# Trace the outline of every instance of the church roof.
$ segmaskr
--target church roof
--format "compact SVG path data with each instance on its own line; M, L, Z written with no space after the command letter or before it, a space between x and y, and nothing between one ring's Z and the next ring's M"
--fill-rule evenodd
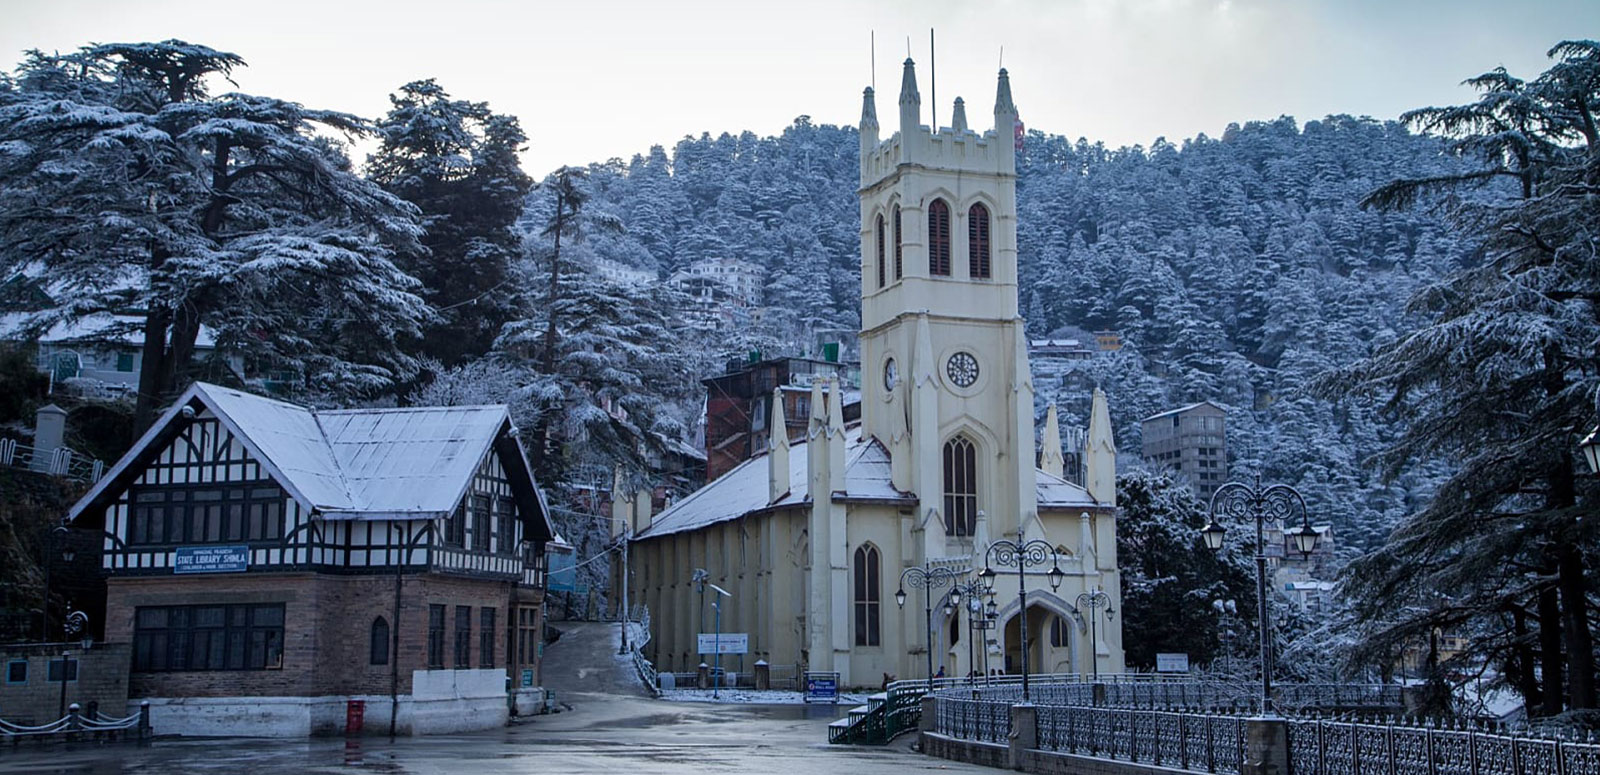
M810 502L806 441L792 444L789 461L789 492L777 501L768 503L768 461L765 455L746 460L723 475L662 512L636 538L644 539L690 531L739 518L751 513L805 505ZM845 490L833 494L835 500L868 502L916 504L916 495L896 489L891 480L889 452L876 438L862 438L859 424L846 429ZM1100 507L1084 488L1037 470L1038 507L1042 509L1084 509Z
M1102 507L1089 494L1085 488L1061 478L1056 477L1042 470L1036 470L1037 480L1036 490L1037 496L1037 504L1040 509L1070 509L1075 508L1084 509Z

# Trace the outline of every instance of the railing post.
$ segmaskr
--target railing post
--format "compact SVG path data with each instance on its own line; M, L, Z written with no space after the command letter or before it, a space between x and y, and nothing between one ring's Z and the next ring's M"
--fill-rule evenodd
M1179 752L1180 768L1185 770L1189 769L1189 753L1187 741L1188 740L1189 716L1186 712L1177 715L1179 731Z
M71 703L68 708L66 733L63 737L68 741L77 739L77 734L82 728L82 723L80 715L80 707L78 703ZM63 668L63 681L65 678L65 668Z
M1037 707L1031 704L1016 704L1010 707L1011 732L1009 737L1007 764L1011 769L1020 770L1024 769L1027 751L1037 748L1038 731L1037 726Z
M150 705L148 700L143 700L140 705L138 728L138 735L141 740L147 739L152 736L152 729L150 721Z
M1240 763L1240 775L1288 775L1287 721L1280 718L1251 718L1246 721L1245 738L1245 758Z

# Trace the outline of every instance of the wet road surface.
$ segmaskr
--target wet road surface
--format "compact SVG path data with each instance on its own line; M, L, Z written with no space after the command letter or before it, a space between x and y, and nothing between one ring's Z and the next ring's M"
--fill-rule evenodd
M786 775L870 775L927 771L995 774L995 770L925 757L907 750L910 735L885 748L827 746L826 725L848 707L725 705L664 702L650 698L631 675L631 665L615 657L615 625L562 623L565 635L546 649L546 683L565 710L491 731L390 740L384 737L278 740L158 740L149 745L0 746L0 774L204 774L283 775L303 773L391 773L489 775L517 773L604 773L614 775L697 773L775 773Z

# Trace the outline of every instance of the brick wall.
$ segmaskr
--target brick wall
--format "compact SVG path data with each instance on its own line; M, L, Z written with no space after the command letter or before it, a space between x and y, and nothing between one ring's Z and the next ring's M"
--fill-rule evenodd
M78 643L66 644L40 644L0 647L0 719L24 725L38 725L60 718L62 683L48 680L49 662L60 662L63 650L71 654L70 659L77 661L77 679L66 683L65 704L78 703L86 713L90 702L97 702L102 718L123 716L128 694L128 674L130 647L125 643L97 644L86 652ZM9 682L11 662L26 661L26 680L19 682Z
M411 671L427 668L428 605L446 604L445 667L453 667L454 617L456 605L472 606L471 667L480 667L481 608L495 608L494 667L505 668L505 629L510 626L512 582L484 581L431 574L403 576L398 623L394 607L395 578L389 575L245 574L195 576L114 578L108 583L107 638L125 643L133 641L135 609L142 606L266 603L284 603L285 615L282 670L184 671L132 674L128 688L131 697L313 696L390 693L392 670L398 669L398 694L411 692ZM380 616L390 625L391 642L398 626L399 649L390 654L391 665L370 664L371 624Z

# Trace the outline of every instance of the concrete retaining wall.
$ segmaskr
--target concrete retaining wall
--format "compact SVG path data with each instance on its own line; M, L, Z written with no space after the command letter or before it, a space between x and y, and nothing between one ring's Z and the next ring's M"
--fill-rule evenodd
M234 736L285 738L345 734L348 701L365 701L364 734L388 734L391 706L388 695L340 695L315 697L221 697L149 698L152 726L156 734L203 737ZM477 670L417 671L413 674L414 695L400 695L395 732L406 735L441 734L504 727L509 718L504 669ZM128 701L129 713L137 713L139 700Z

